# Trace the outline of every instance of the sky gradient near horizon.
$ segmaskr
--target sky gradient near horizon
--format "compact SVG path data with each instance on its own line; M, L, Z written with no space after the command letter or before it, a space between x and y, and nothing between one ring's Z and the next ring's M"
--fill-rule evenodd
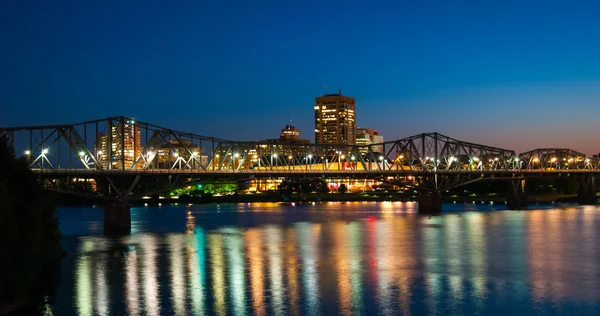
M37 1L7 0L0 2L0 126L49 125L124 115L169 128L232 140L250 140L279 137L280 129L291 120L304 137L314 141L314 97L343 88L343 93L357 98L357 126L379 129L386 141L434 131L462 140L511 149L520 152L540 147L569 147L591 155L600 151L600 3L593 1L395 1L378 2L350 1Z

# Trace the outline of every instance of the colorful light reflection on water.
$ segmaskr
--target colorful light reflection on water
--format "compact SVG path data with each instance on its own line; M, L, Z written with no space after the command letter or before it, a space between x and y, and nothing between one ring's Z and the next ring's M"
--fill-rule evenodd
M506 315L555 314L600 315L600 207L571 207L521 211L494 210L484 206L469 212L460 212L460 208L441 216L427 217L415 215L415 203L328 203L291 206L273 203L181 207L139 208L132 210L136 232L129 236L117 238L104 237L95 230L93 223L81 221L81 215L70 217L77 209L62 209L63 228L78 227L73 231L65 230L65 246L69 253L62 265L62 279L55 292L46 299L44 309L56 315L351 315L363 314L384 315ZM83 224L93 228L82 232Z

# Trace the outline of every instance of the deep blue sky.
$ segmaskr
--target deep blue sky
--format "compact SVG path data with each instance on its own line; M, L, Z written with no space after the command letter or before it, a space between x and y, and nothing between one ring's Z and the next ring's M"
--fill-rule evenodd
M522 151L538 147L570 147L590 154L600 152L600 5L598 1L297 1L49 1L5 0L0 1L0 126L70 123L103 117L124 115L170 128L235 140L245 140L278 137L280 129L292 119L304 137L314 140L313 109L314 97L342 86L344 94L356 97L358 126L378 128L387 141L423 132L437 131L452 137Z

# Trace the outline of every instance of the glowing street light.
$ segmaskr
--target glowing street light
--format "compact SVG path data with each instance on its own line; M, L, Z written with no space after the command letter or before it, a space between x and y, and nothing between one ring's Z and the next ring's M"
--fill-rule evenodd
M42 155L43 153L44 155L48 153L48 149L43 149L42 151Z
M79 154L80 157L83 157L85 155L84 151L80 151Z
M239 155L240 154L236 153L234 155L235 158L239 157Z
M26 150L25 153L25 155L30 155L31 153L31 151L30 150Z

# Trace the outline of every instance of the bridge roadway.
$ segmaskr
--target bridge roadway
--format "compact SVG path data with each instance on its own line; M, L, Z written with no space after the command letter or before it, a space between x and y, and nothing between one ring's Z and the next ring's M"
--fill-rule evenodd
M287 176L308 175L351 176L388 175L392 176L396 175L409 176L450 175L487 175L491 176L498 175L529 175L536 174L553 175L586 174L595 175L600 173L600 169L513 169L491 170L418 170L338 170L289 170L275 169L271 170L253 169L230 170L178 169L131 169L127 170L115 169L86 169L82 168L74 169L63 168L57 169L41 169L35 168L31 171L38 174L64 176L78 176L85 177L89 176L122 175L192 175L196 176L201 175L233 175L254 176L258 175L271 176Z

